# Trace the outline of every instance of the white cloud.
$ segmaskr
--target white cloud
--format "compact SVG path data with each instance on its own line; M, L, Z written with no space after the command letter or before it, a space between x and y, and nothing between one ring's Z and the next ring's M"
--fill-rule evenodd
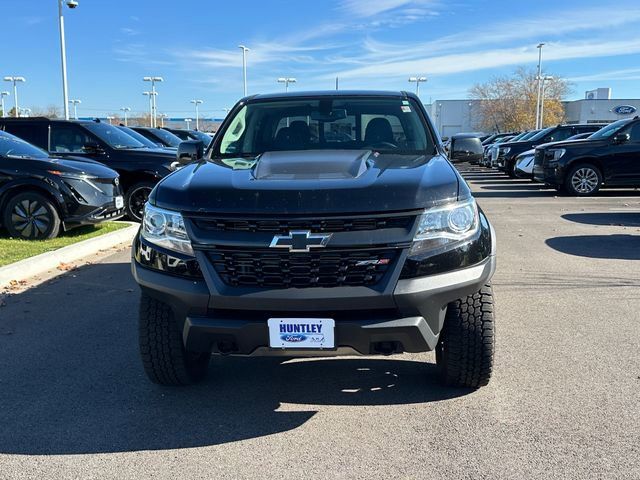
M537 49L533 47L514 47L516 48L480 50L456 54L450 54L430 57L416 58L400 61L377 63L341 71L338 75L343 78L367 78L384 76L399 77L420 73L430 75L442 75L460 73L528 63L533 65L537 60ZM578 42L563 42L549 43L545 50L544 58L549 61L583 58L591 58L640 53L640 37L626 40L612 41Z
M577 76L569 78L569 81L574 82L584 82L607 81L635 81L640 80L640 68L633 68L631 69L627 69L608 71L592 74Z
M416 7L428 5L433 5L437 3L435 0L342 0L340 8L348 14L363 18L375 16L389 11L398 9L402 7L408 7L407 12L415 14L417 11ZM425 12L422 10L420 16Z

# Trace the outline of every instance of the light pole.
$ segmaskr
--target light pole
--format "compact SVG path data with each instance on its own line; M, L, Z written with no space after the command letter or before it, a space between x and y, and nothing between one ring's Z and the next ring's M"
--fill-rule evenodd
M238 48L242 49L242 55L243 75L244 95L246 98L247 94L247 66L246 55L249 50L250 49L243 45L239 45Z
M13 116L20 117L19 109L17 89L17 82L26 82L25 78L21 76L5 76L3 81L13 82L14 106L15 111Z
M64 27L63 4L64 0L58 0L59 26L61 57L62 80L63 92L63 100L65 119L69 121L69 109L68 105L69 101L68 96L67 73L66 56L65 31ZM74 9L78 7L78 2L75 0L66 0L66 4L70 9Z
M115 118L112 116L108 116L106 117L109 122L110 125L112 125L112 120Z
M161 123L161 128L164 128L164 121L168 116L168 115L164 113L160 113L159 115Z
M545 82L550 81L554 79L554 77L550 76L544 76L546 77L542 77L541 82L542 87L541 89L541 93L540 116L540 128L544 127L544 112L545 90Z
M277 79L278 84L279 83L284 83L285 87L285 92L288 92L288 85L291 83L297 83L297 79L292 77L281 77Z
M131 110L130 107L122 107L119 109L123 112L124 124L126 126L128 126L128 112Z
M419 77L411 77L407 80L412 83L416 83L416 95L419 96L419 89L420 83L423 83L428 81L427 77L421 76Z
M74 112L74 116L75 120L78 120L77 109L77 105L83 102L80 101L82 100L76 99L67 100L69 101L67 102L73 105Z
M199 130L199 105L203 103L203 100L193 99L194 100L189 101L195 105L195 114L196 130L200 131Z
M190 122L193 120L190 118L185 118L184 120L186 124L186 129L189 130L190 128Z
M151 127L156 127L157 125L156 119L157 109L156 97L157 93L155 89L155 82L163 82L163 78L159 76L145 76L142 81L151 82L151 94L150 98L151 102Z
M3 118L6 117L6 113L5 106L4 97L9 95L11 94L7 91L3 91L1 92L0 93L0 107L2 110L2 116Z
M542 50L545 43L538 43L537 47L539 51L539 56L537 76L536 78L537 82L537 91L536 114L536 129L539 129L541 124L540 117L540 104L542 85L541 79L542 67Z
M153 91L146 91L142 94L149 97L149 112L150 118L149 122L151 127L154 127L153 115L154 111L154 98L157 94L157 92Z

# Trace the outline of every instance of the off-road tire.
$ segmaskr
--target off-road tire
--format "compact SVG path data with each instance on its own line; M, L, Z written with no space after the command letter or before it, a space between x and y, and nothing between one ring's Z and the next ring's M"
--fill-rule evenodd
M169 306L142 293L140 304L139 319L139 345L140 353L145 372L152 382L162 385L175 386L189 385L201 381L206 375L211 355L208 353L190 352L185 350L181 331Z
M444 324L436 350L436 362L440 370L441 378L446 385L459 387L476 388L487 385L490 379L493 367L495 342L494 331L494 301L491 285L486 284L480 291L461 299L451 302L448 306Z
M3 214L3 224L11 237L38 240L51 239L57 237L60 231L61 223L59 214L54 204L50 199L39 193L32 191L27 191L16 195L12 197L6 202Z

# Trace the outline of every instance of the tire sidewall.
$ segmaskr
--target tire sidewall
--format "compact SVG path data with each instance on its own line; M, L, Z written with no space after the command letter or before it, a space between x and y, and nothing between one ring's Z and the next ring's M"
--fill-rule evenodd
M602 174L599 168L594 165L590 163L582 163L572 167L569 171L569 174L565 177L564 188L566 192L574 196L584 197L589 196L596 194L599 190L602 184L603 180ZM573 186L572 179L576 172L583 168L589 168L593 170L596 174L598 179L598 184L595 189L588 193L582 192L578 192Z
M51 200L39 193L35 192L23 192L12 197L8 200L2 213L3 219L3 224L11 237L18 238L22 238L30 240L40 240L51 239L57 237L60 231L61 221L57 208ZM44 207L47 211L49 221L49 225L46 231L39 236L32 236L26 237L18 230L13 226L12 213L16 205L25 200L31 201L36 201Z
M141 215L139 216L134 212L132 211L130 203L131 197L142 189L148 189L149 194L154 187L154 184L150 182L140 182L131 186L127 191L125 195L125 209L128 217L132 220L137 222L141 222Z

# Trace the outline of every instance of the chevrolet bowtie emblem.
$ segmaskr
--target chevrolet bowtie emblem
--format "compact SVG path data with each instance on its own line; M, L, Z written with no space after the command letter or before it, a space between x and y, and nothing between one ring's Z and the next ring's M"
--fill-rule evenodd
M270 248L287 248L291 252L309 252L311 248L321 248L325 247L331 238L333 234L313 234L307 230L305 231L290 231L288 235L278 235L274 236L270 245Z

